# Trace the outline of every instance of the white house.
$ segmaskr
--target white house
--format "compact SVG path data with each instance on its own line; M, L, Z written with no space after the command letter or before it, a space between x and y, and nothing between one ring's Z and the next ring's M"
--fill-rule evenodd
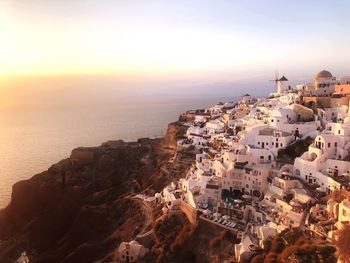
M294 122L297 120L297 115L293 109L288 107L284 107L286 108L272 110L269 115L268 121L271 126L278 127L279 124L284 124Z
M247 193L253 195L260 196L261 193L267 189L268 185L267 177L271 174L272 169L271 165L262 164L250 165L243 163L231 163L226 173L222 178L222 189L224 189L231 194L235 192Z
M251 96L248 94L246 94L242 96L241 103L244 104L248 104L252 102Z
M346 84L350 84L350 76L344 76L344 77L340 79L340 83L346 85Z
M293 134L279 130L275 128L269 127L268 127L259 131L258 135L255 137L255 141L253 145L252 146L263 149L266 148L270 150L274 153L275 156L277 156L278 150L287 147L295 138Z
M336 79L330 72L326 70L323 70L316 74L316 75L314 79L314 83L315 91L312 93L317 96L330 96L335 90L335 85L338 83Z
M134 240L135 241L127 242L122 242L119 247L117 253L117 258L118 262L137 262L141 259L148 253L149 249L146 248Z

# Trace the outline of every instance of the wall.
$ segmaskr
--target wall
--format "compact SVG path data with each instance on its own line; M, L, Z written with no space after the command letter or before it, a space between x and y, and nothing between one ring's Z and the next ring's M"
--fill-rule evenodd
M347 95L346 97L336 98L331 98L330 101L330 106L333 107L339 107L344 105L347 106L349 105L349 98Z
M286 124L278 124L277 128L283 131L293 133L297 129L299 130L299 134L302 136L303 136L317 129L317 124L314 120L313 122L302 123Z
M335 88L335 92L345 94L350 94L350 84L343 84L341 85L336 85Z
M293 104L293 110L297 113L295 114L300 115L301 120L304 121L309 120L314 118L314 114L312 110L311 109L299 104Z
M180 208L182 212L184 212L188 219L192 225L197 225L198 223L198 217L197 210L193 208L185 202L181 200Z

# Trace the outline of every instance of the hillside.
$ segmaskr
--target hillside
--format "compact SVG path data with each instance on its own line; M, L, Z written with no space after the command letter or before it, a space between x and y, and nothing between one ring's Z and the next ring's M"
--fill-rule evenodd
M70 157L52 166L46 171L36 175L29 179L16 183L13 187L11 202L0 214L0 262L13 262L21 251L26 250L33 262L89 262L101 260L114 251L121 241L132 240L140 231L143 226L146 216L142 209L140 202L129 197L139 193L146 193L151 196L160 191L173 180L177 179L184 175L191 164L195 154L191 149L177 152L176 157L173 161L169 162L176 152L175 136L180 136L185 130L180 124L170 124L165 139L142 139L134 143L126 143L122 141L111 141L96 147L74 149Z

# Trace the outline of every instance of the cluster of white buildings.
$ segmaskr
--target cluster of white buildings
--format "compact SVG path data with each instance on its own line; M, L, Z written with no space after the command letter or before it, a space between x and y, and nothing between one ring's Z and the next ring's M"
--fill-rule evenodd
M176 206L179 198L202 213L201 218L227 228L234 226L241 232L242 242L236 248L236 257L255 248L252 244L263 246L263 241L275 233L290 227L308 227L309 211L330 215L338 221L350 223L350 201L345 200L337 204L320 205L318 196L326 195L337 189L348 189L350 180L350 116L349 112L350 77L345 77L340 80L336 79L330 72L323 70L315 76L313 83L299 84L293 89L284 76L276 81L276 91L266 98L254 99L246 93L238 103L221 103L211 108L200 111L194 111L189 119L183 119L189 127L185 139L178 141L178 147L197 147L201 153L196 155L196 161L186 177L166 188L164 194L169 207ZM283 149L293 150L293 144L310 137L315 140L302 155L289 164L282 162L279 152ZM336 224L332 230L339 228Z
M243 258L249 258L257 247L264 247L266 241L286 228L297 227L310 230L331 240L337 240L338 230L350 223L350 76L336 79L329 71L321 70L314 78L313 82L299 84L292 88L285 76L276 80L276 91L265 98L257 99L245 93L239 102L219 103L211 108L187 111L180 116L180 120L188 127L185 137L177 142L178 148L194 147L198 149L195 162L184 178L172 183L163 189L162 194L156 194L155 200L163 200L164 204L163 213L184 211L191 223L203 220L237 233L240 243L235 245L235 256L237 261ZM137 242L122 243L118 249L118 260L122 262L136 262L149 251ZM307 143L305 152L291 161L283 158L290 152L294 156L293 152Z

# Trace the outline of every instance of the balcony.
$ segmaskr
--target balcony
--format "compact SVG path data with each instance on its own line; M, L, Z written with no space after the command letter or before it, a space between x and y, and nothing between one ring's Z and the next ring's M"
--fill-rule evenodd
M323 154L323 150L319 148L313 143L313 144L309 146L308 162L309 161L313 161L318 157L316 156L321 156Z

